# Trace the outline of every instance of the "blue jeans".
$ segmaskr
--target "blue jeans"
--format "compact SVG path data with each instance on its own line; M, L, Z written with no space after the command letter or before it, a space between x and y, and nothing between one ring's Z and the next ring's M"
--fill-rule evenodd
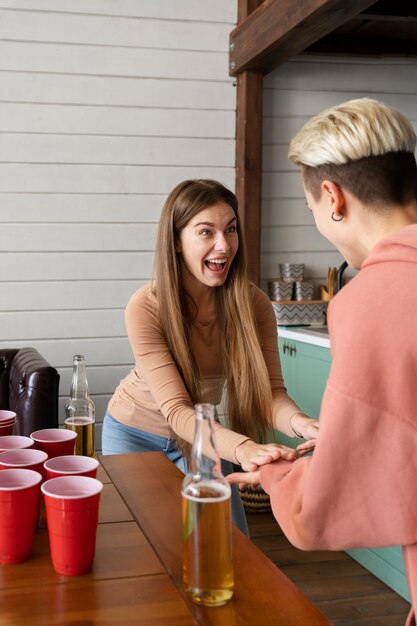
M107 410L103 420L102 441L102 455L131 453L142 452L163 452L184 474L187 472L186 463L181 451L176 448L176 441L172 438L166 438L159 436L123 424L113 418ZM231 498L232 520L235 525L247 536L249 536L247 521L237 485L233 485ZM221 464L223 476L234 472L232 463L222 459Z

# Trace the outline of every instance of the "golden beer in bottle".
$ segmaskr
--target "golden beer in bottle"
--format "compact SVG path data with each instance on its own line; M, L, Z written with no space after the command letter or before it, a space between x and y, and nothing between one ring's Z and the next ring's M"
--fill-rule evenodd
M73 372L70 392L70 396L65 405L65 427L76 432L77 436L75 444L75 454L93 457L95 456L94 436L95 410L94 404L89 395L84 355L75 355L73 358Z
M77 437L75 441L75 454L92 457L95 457L94 437L94 427L95 423L93 418L87 417L69 417L65 419L65 428L77 432Z
M220 461L215 448L213 425L214 417L214 405L200 404L196 406L196 430L190 460L190 471L182 483L183 558L183 581L187 592L194 602L210 606L220 606L229 601L233 594L233 572L231 534L230 486L221 474Z

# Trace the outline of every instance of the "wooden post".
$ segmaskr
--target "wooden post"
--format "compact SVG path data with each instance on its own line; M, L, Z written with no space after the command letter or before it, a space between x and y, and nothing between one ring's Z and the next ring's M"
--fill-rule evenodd
M236 143L236 193L239 204L239 210L244 231L248 258L248 271L250 280L258 284L260 280L260 256L262 207L261 203L262 193L262 133L263 111L263 75L259 72L246 71L239 75L237 79Z
M259 284L260 278L260 252L262 207L261 203L262 193L262 139L263 117L263 76L261 72L246 71L237 76L236 143L236 193L239 204L239 211L244 232L248 256L248 269L249 277L255 284ZM258 0L239 0L238 9L238 22L240 23L254 10L262 3Z

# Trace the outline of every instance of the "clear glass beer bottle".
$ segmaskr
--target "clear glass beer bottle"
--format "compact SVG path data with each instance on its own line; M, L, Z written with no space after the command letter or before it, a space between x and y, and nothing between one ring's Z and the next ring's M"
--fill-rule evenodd
M86 372L85 359L83 355L75 355L73 358L73 371L69 397L65 405L65 428L75 431L77 435L75 447L75 454L93 457L95 456L94 436L95 410L94 404L89 395L88 385Z
M182 482L183 563L183 579L186 591L194 602L209 606L219 606L229 601L233 594L233 573L231 535L231 488L221 472L220 461L216 448L213 424L214 424L215 407L210 404L196 404L196 425L189 466L189 472Z

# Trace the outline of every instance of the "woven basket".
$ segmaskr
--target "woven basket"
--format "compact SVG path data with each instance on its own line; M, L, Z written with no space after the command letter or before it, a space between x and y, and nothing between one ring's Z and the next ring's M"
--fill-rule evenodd
M243 504L244 510L248 513L265 513L271 511L270 498L268 494L259 486L255 488L248 486L245 490L241 492L241 499Z

